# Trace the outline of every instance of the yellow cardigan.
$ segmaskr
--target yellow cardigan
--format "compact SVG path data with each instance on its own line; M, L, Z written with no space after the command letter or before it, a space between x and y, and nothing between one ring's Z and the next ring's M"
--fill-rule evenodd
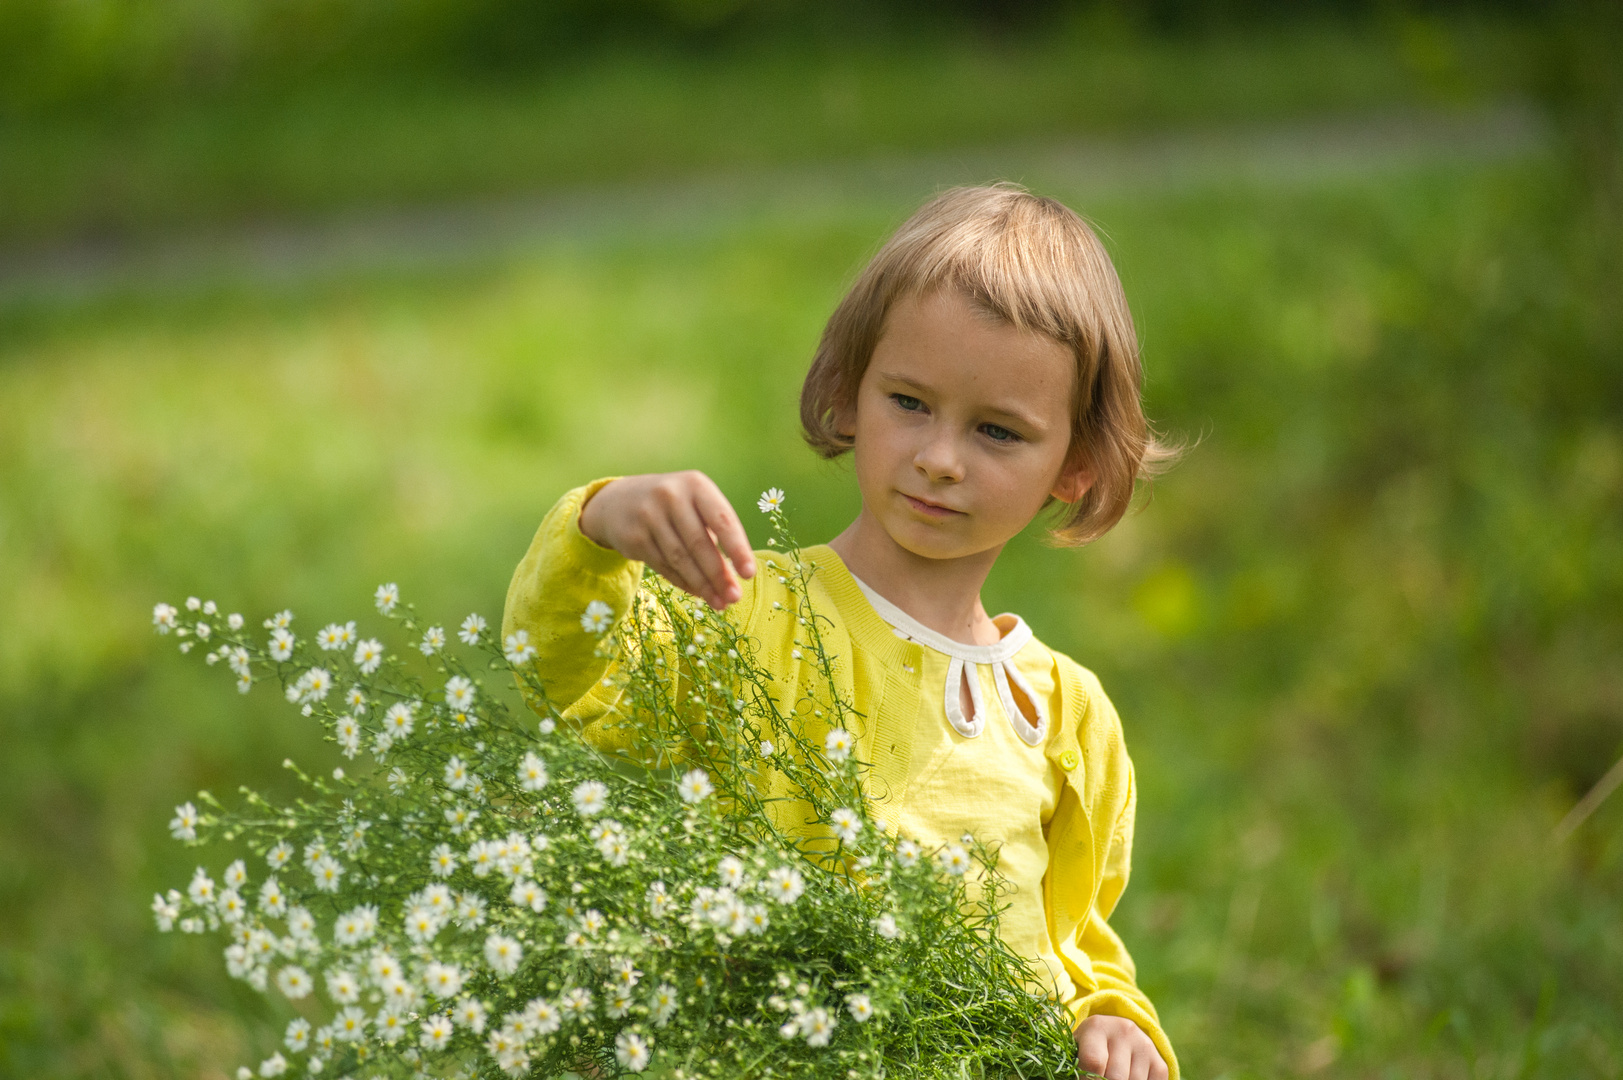
M956 841L967 831L1000 850L999 868L1013 887L999 930L1009 946L1052 976L1052 991L1078 1022L1092 1014L1131 1018L1152 1038L1176 1080L1178 1064L1150 1001L1136 985L1133 961L1107 921L1128 881L1135 800L1133 773L1117 715L1092 673L1037 641L1014 616L998 616L1005 647L968 647L939 638L865 588L826 545L802 549L802 558L815 566L808 600L832 622L822 638L835 664L836 688L867 721L857 735L857 756L871 765L865 781L883 824L930 847ZM525 629L538 652L536 670L551 699L605 751L625 737L605 721L618 691L602 686L608 661L595 653L596 637L581 631L581 613L595 599L623 615L638 587L643 566L591 541L578 530L579 509L607 478L568 493L548 512L509 586L502 633ZM785 555L758 551L759 571L727 614L758 646L758 660L792 702L812 669L794 656L795 600L766 564ZM977 698L975 716L962 716L957 694L944 691L971 662Z

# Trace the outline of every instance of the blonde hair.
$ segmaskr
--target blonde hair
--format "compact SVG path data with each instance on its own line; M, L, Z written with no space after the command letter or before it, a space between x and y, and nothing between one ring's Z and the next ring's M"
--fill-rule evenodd
M906 298L929 295L944 287L959 290L981 309L1020 329L1041 332L1070 348L1077 361L1069 462L1081 457L1093 476L1088 492L1063 512L1049 532L1054 543L1075 546L1095 539L1116 524L1129 506L1137 480L1154 474L1177 454L1155 438L1141 405L1142 370L1135 327L1118 277L1101 243L1081 216L1055 200L1031 194L1018 184L1002 183L950 189L925 204L896 231L863 270L828 321L801 392L800 411L805 440L821 455L830 459L851 450L852 440L838 430L842 418L855 406L856 394L893 305Z

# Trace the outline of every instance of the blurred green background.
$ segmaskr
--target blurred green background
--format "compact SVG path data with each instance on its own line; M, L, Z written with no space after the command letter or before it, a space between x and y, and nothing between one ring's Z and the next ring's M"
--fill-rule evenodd
M508 576L543 511L565 487L611 472L702 467L743 507L766 485L784 486L802 539L825 540L854 512L848 469L816 461L796 437L795 394L822 323L863 259L912 208L945 183L1009 177L1066 200L1097 223L1119 265L1143 336L1151 414L1191 452L1114 534L1078 553L1018 540L987 587L989 607L1021 611L1045 639L1098 671L1122 712L1142 783L1134 880L1116 919L1191 1077L1617 1077L1623 1067L1623 795L1558 843L1553 828L1623 752L1623 183L1617 5L958 2L262 0L0 0L0 1062L6 1077L222 1076L269 1051L285 1015L225 978L215 945L156 935L145 902L188 876L196 856L167 839L169 809L200 788L282 787L281 759L332 764L313 727L266 693L246 698L151 635L151 604L198 593L256 617L292 604L304 626L365 613L375 584L392 579L427 612L497 616Z

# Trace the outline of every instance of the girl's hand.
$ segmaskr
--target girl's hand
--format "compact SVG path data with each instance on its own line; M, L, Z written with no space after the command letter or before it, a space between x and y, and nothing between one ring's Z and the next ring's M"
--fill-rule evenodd
M701 599L718 611L739 600L743 592L732 572L750 579L757 572L749 542L736 514L715 483L699 471L674 472L618 478L597 491L580 510L579 527L586 537L627 557L647 563L672 584Z
M1111 1080L1167 1080L1168 1069L1151 1039L1130 1019L1105 1015L1089 1016L1074 1032L1081 1068L1088 1072L1104 1076Z

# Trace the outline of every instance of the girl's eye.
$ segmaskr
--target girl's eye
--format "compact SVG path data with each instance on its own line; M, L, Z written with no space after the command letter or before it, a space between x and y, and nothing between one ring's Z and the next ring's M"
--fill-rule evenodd
M1002 442L1010 442L1019 440L1019 436L1005 428L994 424L987 424L982 426L982 431L995 441Z
M894 393L891 396L898 406L907 411L918 411L923 407L923 403L918 398L899 393Z

